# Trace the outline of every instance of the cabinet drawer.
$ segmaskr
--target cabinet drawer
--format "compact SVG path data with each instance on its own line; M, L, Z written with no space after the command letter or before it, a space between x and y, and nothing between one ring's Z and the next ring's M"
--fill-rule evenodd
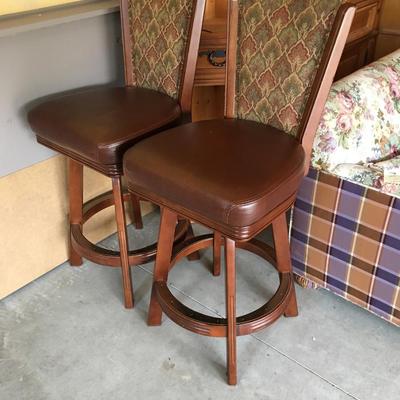
M207 55L201 55L198 57L195 78L195 85L200 86L206 85L219 86L225 84L225 66L221 67L213 66L209 61Z
M225 18L212 18L204 21L200 42L199 54L195 77L195 85L200 86L206 86L210 85L215 86L225 85L225 67L215 66L210 63L207 53L218 50L225 51L226 47L226 37L227 27ZM214 60L218 62L224 61L224 57L220 58L219 57Z
M375 2L369 3L364 4L362 3L358 5L348 39L348 43L349 43L366 36L377 29L377 24L380 5L380 0Z

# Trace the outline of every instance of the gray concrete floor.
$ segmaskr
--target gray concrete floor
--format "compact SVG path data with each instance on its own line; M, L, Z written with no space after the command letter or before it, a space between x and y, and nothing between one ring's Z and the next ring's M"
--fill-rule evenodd
M296 318L283 318L262 332L238 339L238 362L239 382L237 387L229 387L225 382L225 340L199 336L184 330L165 318L161 327L146 327L146 315L152 278L152 264L135 267L133 272L136 306L134 310L125 310L122 305L120 270L98 266L86 261L81 268L73 268L66 263L0 302L0 400L28 400L153 399L233 399L297 400L400 399L400 330L367 312L323 290L307 290L297 287L300 315ZM206 251L199 262L182 262L170 273L170 286L175 295L187 305L210 315L224 315L224 276L215 278L207 271L211 264L211 251ZM256 257L240 250L237 257L238 269L238 312L243 313L265 302L265 297L272 294L278 282L272 268ZM156 237L159 216L153 214L145 218L145 230L136 232L130 227L130 238L139 245ZM117 247L115 236L104 242L109 247Z

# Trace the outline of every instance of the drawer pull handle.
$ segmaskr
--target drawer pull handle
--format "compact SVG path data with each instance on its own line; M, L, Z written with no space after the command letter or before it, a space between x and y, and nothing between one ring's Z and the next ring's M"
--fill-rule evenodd
M199 56L207 56L209 63L215 67L221 68L225 66L226 62L226 51L224 50L208 50L210 51L201 52L200 51ZM223 60L219 61L216 59L222 59L223 57Z

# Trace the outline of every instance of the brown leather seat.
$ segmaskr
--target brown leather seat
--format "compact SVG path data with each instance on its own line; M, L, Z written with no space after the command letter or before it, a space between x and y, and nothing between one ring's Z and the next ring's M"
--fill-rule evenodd
M118 165L120 170L123 152L143 136L178 120L181 114L180 104L169 96L156 91L137 87L116 87L114 88L99 88L80 91L73 94L69 94L44 102L30 111L28 118L32 129L36 132L38 141L43 144L108 174L112 174L115 169L110 166Z
M302 146L298 141L274 128L256 122L241 120L228 119L198 122L174 128L140 142L124 155L124 171L130 189L144 197L167 206L180 207L185 210L185 214L200 222L207 222L209 226L226 234L233 235L239 239L247 237L249 230L245 228L255 224L294 194L303 175L305 154Z
M37 137L38 142L67 156L68 164L69 218L70 225L69 260L72 266L81 266L84 257L98 264L121 268L125 308L132 308L134 304L131 273L131 267L154 259L156 252L156 243L140 249L130 250L128 245L124 201L130 201L132 221L137 229L143 228L139 196L124 192L122 186L122 157L124 152L141 139L190 119L194 78L206 0L165 0L161 6L158 2L148 1L120 0L121 27L124 67L125 87L81 89L69 94L64 93L45 99L29 113L28 120ZM101 247L89 241L84 235L83 226L90 218L109 206L114 206L119 245L119 252ZM111 178L112 191L101 195L83 204L84 166L91 168ZM192 228L188 220L181 219L175 230L175 242L192 235Z

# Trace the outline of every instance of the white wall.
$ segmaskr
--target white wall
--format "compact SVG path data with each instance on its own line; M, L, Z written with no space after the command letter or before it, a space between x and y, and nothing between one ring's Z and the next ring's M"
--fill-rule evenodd
M110 14L87 18L11 35L0 37L0 177L14 172L51 157L55 153L36 143L34 135L26 124L26 106L33 100L42 96L83 86L108 83L121 84L123 78L119 13Z
M12 35L4 30L0 31L0 240L0 299L22 287L66 260L68 244L68 201L66 160L36 143L35 136L26 123L26 104L41 96L93 84L122 83L122 58L120 42L120 26L118 13L93 16L80 19ZM84 229L90 240L96 242L116 231L113 209L109 208L88 222ZM85 200L111 189L111 180L85 167ZM142 209L143 213L150 211L148 207Z

